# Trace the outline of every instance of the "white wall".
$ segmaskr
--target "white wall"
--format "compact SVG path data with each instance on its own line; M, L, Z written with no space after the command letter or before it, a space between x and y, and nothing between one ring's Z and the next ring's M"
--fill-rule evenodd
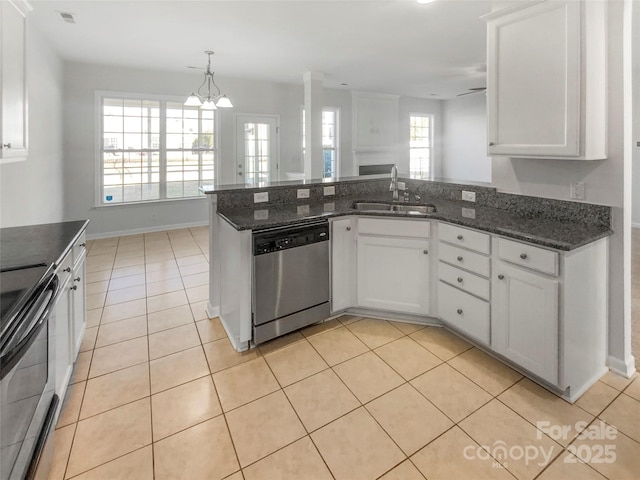
M62 115L63 63L37 31L33 29L27 20L27 82L29 97L29 158L24 161L0 165L0 227L8 227L63 221L63 188Z
M632 215L633 227L640 227L640 148L637 144L640 140L640 7L635 6L632 13L633 18L632 43L633 49L632 53L633 63L633 90L632 94L633 104L633 124L632 143L633 159L632 196L633 200Z
M487 154L487 119L486 96L481 92L443 101L442 116L443 120L442 139L442 168L440 177L446 178L458 181L491 182L491 159Z
M630 338L624 333L630 322L630 312L625 312L625 303L630 295L630 288L625 288L625 273L630 267L629 262L625 263L624 246L624 230L631 228L623 222L623 209L631 206L625 204L624 178L625 170L623 127L624 123L623 71L623 2L608 2L608 159L601 161L581 161L492 158L492 184L501 191L561 199L569 199L569 182L585 182L585 202L609 205L613 206L613 229L615 233L610 237L609 354L620 370L622 364L633 364L630 349Z

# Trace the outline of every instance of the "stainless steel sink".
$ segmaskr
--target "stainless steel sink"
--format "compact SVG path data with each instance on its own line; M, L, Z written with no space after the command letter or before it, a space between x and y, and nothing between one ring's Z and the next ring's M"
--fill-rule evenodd
M359 211L379 212L421 214L436 213L437 209L433 204L424 205L388 204L389 203L367 202L355 202L352 207Z

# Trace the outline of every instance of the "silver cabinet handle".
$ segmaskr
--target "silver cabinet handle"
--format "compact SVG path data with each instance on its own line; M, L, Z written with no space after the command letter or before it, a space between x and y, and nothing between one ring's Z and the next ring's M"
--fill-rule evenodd
M523 260L527 259L527 255L526 253L522 253L521 255L520 253L520 258Z
M351 231L351 227L349 226L347 226L346 229L346 231Z
M462 309L458 309L457 312L459 315L462 315L463 311Z
M463 282L463 278L462 277L458 277L457 279L458 283L462 283Z
M426 248L424 251L423 249L423 254L427 255L428 254L428 250Z
M64 269L63 272L71 272L71 267L68 267Z
M504 275L500 274L499 276L498 274L498 279L502 280L504 279Z
M86 247L87 243L86 245L86 242L84 242L78 245L81 247Z
M463 235L458 235L457 238L459 240L463 240Z
M10 149L11 147L11 143L5 143L7 144L3 144L3 148L5 148Z
M70 287L71 290L77 290L77 285L73 285L75 286Z
M462 256L458 256L457 259L460 263L461 262L463 261L463 257Z
M495 146L495 143L494 142L490 142L489 145L490 146Z
M80 282L81 278L80 276L76 278L75 277L74 282Z

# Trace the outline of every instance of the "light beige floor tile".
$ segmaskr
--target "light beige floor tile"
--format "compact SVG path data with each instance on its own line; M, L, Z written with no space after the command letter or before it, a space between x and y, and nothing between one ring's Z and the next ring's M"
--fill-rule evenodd
M98 326L100 324L102 313L102 308L98 309L88 310L86 316L86 327L89 328Z
M496 480L515 480L515 477L486 455L483 449L458 427L454 427L448 431L412 456L411 460L428 480L436 480L469 479Z
M352 392L353 392L360 402L365 403L383 394L404 383L404 380L373 352L368 352L334 367L334 370Z
M147 335L147 319L145 315L101 325L97 336L96 347L101 347L140 337Z
M54 449L48 479L51 480L64 480L69 456L71 450L76 427L76 424L71 424L56 430L55 435Z
M258 357L260 354L256 348L242 352L235 352L227 337L203 345L209 367L213 373L248 361Z
M177 264L182 267L184 266L196 264L208 263L205 258L201 253L197 255L185 256L177 259Z
M307 339L320 354L328 364L332 366L342 362L368 351L368 347L364 344L352 333L346 327L342 326L341 327L329 330L317 335L307 336Z
M640 401L634 399L623 393L614 400L612 404L607 407L598 417L608 424L614 426L626 435L640 443Z
M470 344L441 327L429 327L415 332L409 335L421 345L443 360L448 360L457 355L471 348Z
M160 248L151 250L147 250L145 256L145 264L152 264L161 263L168 260L175 261L175 258L172 250L170 246L164 248ZM177 268L177 264L174 264L174 268L178 269Z
M151 382L151 392L156 393L207 375L209 374L209 369L203 352L201 347L197 347L180 352L154 360L150 362Z
M105 271L97 272L92 273L88 272L85 275L86 280L88 284L103 281L107 281L111 278L111 273L110 269Z
M601 381L616 389L620 391L624 390L638 375L636 372L631 378L627 378L620 375L612 371L608 371L600 380Z
M564 446L568 445L581 430L575 429L584 423L584 427L593 420L593 416L575 405L572 405L529 380L525 378L499 396L499 400L523 417L546 433L550 427L562 426L566 430L562 433L551 437Z
M376 349L375 352L380 357L397 372L407 380L414 378L441 364L442 360L437 357L409 337L404 337Z
M383 320L365 318L361 320L350 324L346 327L359 338L364 343L370 348L373 349L404 336L405 334L388 322Z
M70 381L68 382L71 384L77 383L86 380L88 377L92 359L93 355L93 349L88 351L79 353L74 364Z
M437 407L456 423L491 400L492 396L448 365L444 363L409 382Z
M613 400L619 393L619 391L602 382L598 381L574 403L594 416L599 415Z
M108 280L92 283L87 283L85 288L86 296L107 292L109 284Z
M223 415L212 419L166 438L154 444L155 480L198 479L214 480L221 479L240 469L238 464L231 439Z
M103 324L126 319L140 316L146 314L146 301L144 298L138 300L107 306L103 310L101 324Z
M193 275L199 273L208 272L209 268L208 263L201 263L197 264L189 265L178 267L182 276Z
M426 328L426 326L421 324L417 324L401 322L389 322L394 326L400 330L406 335L409 335L419 330Z
M135 300L142 299L146 297L146 287L143 285L136 286L117 290L112 290L108 292L106 298L105 305L113 305L128 302Z
M374 400L366 405L367 409L404 452L408 457L453 426L453 422L428 401L409 384L405 384Z
M174 258L170 257L161 261L153 262L147 261L145 268L146 273L159 272L173 270L177 269L177 264Z
M358 321L362 320L364 317L351 315L343 315L337 318L337 320L345 326Z
M105 245L95 245L88 249L87 257L98 255L110 255L115 257L117 249L117 239L115 244L109 246Z
M306 436L292 444L268 456L244 469L244 476L246 480L271 480L275 479L286 480L332 480L333 478L309 437Z
M147 362L91 379L87 383L80 418L83 419L149 396L150 394L149 366Z
M147 298L147 311L151 313L187 304L188 302L185 292L182 290Z
M74 476L151 443L151 419L150 402L147 398L78 422L67 471L67 476Z
M605 480L605 478L595 470L582 462L569 452L563 452L538 478L538 480L555 480L559 479L566 480Z
M505 459L500 462L518 478L526 480L535 478L561 450L561 446L545 435L524 419L497 400L495 399L462 421L459 426L480 445L488 446L490 451L498 445L506 445L507 450L514 446L528 447L536 449L540 456L533 461L518 455L507 455ZM542 458L542 452L546 454L546 458Z
M203 320L196 322L196 326L202 343L208 343L226 337L226 332L220 321L220 319L216 317L217 318Z
M191 310L195 321L203 320L209 318L207 311L208 301L209 300L201 302L195 303L190 303Z
M205 272L192 275L188 275L181 277L185 288L191 288L204 285L209 286L209 272Z
M56 428L58 428L77 422L78 420L87 382L82 381L69 386L65 394L65 398L58 418Z
M307 433L281 390L225 414L241 466L244 467L270 454L304 436Z
M167 279L162 281L151 283L146 284L147 296L151 297L176 291L184 290L184 286L181 277L177 277L175 278Z
M425 480L424 476L420 472L408 459L402 463L391 470L380 478L380 480Z
M487 354L476 348L472 348L452 359L447 363L480 386L494 396L498 395L521 379L522 375Z
M188 298L189 303L196 303L208 300L209 296L209 289L208 285L202 285L200 286L192 287L186 289L186 293Z
M589 465L610 480L637 480L640 469L640 444L621 432L616 432L615 427L608 425L600 420L596 420L589 428L595 430L591 438L577 439L574 443L576 450L586 451ZM612 462L607 459L612 453L616 455ZM606 448L605 454L600 453Z
M171 279L180 277L180 272L177 267L176 268L168 269L164 270L150 271L146 273L146 283L155 283Z
M261 344L257 347L262 355L274 352L280 349L284 349L293 344L306 339L299 331L294 331L294 332L281 336Z
M101 292L103 293L89 294L86 295L86 308L92 310L90 309L94 309L103 308L105 304L105 300L108 292Z
M148 314L147 316L148 322L148 330L150 334L165 330L179 326L193 323L194 319L191 310L188 305L181 306Z
M95 349L89 375L89 378L91 378L142 363L149 361L147 341L145 337L138 338Z
M145 273L144 265L138 265L134 266L124 267L119 268L115 268L112 270L111 277L112 279L119 278L136 275L140 275Z
M300 333L307 338L337 328L344 326L338 319L334 319L320 323L314 324L305 328L300 330Z
M337 480L368 479L376 479L406 458L404 454L364 408L360 408L348 414L312 433L311 437L334 476Z
M153 455L152 446L149 445L133 452L106 463L74 478L75 480L153 480Z
M192 321L192 323L152 334L148 336L150 359L154 359L201 345L201 342L195 325Z
M328 368L326 363L307 341L301 341L265 355L265 358L281 386L286 386Z
M114 278L109 282L109 290L113 291L121 289L125 289L146 284L145 283L145 274L137 274L137 275Z
M162 392L152 396L153 430L154 442L187 428L219 415L222 411L211 376L207 376Z
M133 266L144 265L144 253L143 249L137 249L126 252L122 254L118 253L115 259L113 267L114 269L118 268L129 267Z
M359 402L332 370L326 370L285 388L284 390L291 403L308 431L313 431L360 406Z
M269 368L263 357L259 357L247 362L213 374L213 378L223 408L225 412L231 410L280 389L276 379Z
M82 352L94 349L96 345L96 340L98 333L98 326L94 327L89 327L85 328L85 330L80 347L79 352Z
M640 401L640 377L636 377L636 378L624 391L625 394L630 396L635 399Z

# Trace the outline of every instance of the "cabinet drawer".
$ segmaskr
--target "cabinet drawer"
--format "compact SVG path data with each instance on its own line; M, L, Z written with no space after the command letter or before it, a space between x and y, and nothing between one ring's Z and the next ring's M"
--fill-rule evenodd
M427 220L407 220L380 218L358 218L358 233L362 234L409 237L428 238L430 234L430 222Z
M480 299L440 281L438 284L438 316L444 321L450 324L465 333L488 345L490 341L490 303Z
M469 272L460 269L444 263L440 262L438 267L439 269L439 280L447 283L474 295L489 300L490 296L490 284L489 279L481 277Z
M442 261L470 271L477 274L487 277L490 275L490 258L471 251L460 248L444 243L439 243L439 259Z
M538 271L556 276L558 275L558 254L552 251L526 244L500 238L498 241L498 250L500 259Z
M446 242L473 250L481 253L488 254L490 253L490 235L476 231L447 224L443 223L439 223L439 239Z

